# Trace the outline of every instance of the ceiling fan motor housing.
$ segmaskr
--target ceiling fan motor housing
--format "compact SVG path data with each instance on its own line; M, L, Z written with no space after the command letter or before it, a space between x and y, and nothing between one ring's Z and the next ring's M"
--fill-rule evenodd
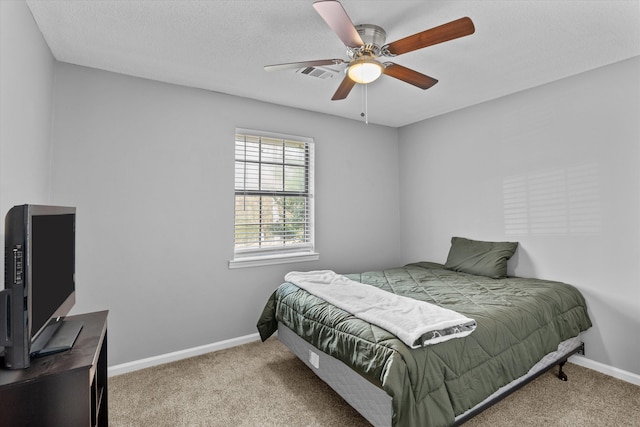
M380 55L382 46L384 46L386 39L386 33L382 27L370 24L363 24L355 26L355 27L364 44L362 47L354 49L350 49L350 57L372 56L370 55L378 56Z

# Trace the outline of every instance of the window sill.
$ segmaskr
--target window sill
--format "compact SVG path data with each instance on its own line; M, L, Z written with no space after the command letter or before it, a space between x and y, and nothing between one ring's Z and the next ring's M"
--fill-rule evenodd
M228 268L231 269L247 268L252 267L272 265L289 263L300 262L315 261L319 259L319 253L311 252L306 252L302 253L292 253L286 254L268 255L249 257L239 257L229 261Z

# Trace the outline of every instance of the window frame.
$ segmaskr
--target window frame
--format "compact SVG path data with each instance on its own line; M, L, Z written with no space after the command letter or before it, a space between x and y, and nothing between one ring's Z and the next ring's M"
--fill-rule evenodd
M234 136L234 147L238 142L238 135L260 139L264 138L303 143L306 151L304 164L305 178L305 191L288 191L284 189L275 191L266 189L247 189L245 180L243 189L236 189L236 179L234 179L234 242L233 259L228 262L230 269L296 262L313 261L319 259L319 254L315 251L314 196L314 138L243 128L236 128ZM305 235L308 241L300 245L266 247L260 248L250 248L246 249L238 248L237 235L238 217L235 200L239 195L264 196L279 196L306 197ZM269 160L263 162L261 156L260 159L250 161L258 166L272 164ZM236 149L234 149L234 174L238 173L237 164ZM284 150L282 164L283 168L287 166L285 152ZM263 183L261 175L258 173L259 183ZM244 159L244 166L245 170L248 162Z

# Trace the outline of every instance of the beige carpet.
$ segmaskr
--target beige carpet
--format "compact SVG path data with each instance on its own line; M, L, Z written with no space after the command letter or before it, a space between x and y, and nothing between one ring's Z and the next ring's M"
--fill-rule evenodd
M119 376L109 378L109 417L111 427L133 426L208 426L212 427L247 426L370 426L367 422L337 395L274 337L263 343L257 342ZM564 366L570 381L564 383L554 376L555 368L466 423L465 427L488 426L496 427L557 426L640 426L640 387L607 376L572 364Z

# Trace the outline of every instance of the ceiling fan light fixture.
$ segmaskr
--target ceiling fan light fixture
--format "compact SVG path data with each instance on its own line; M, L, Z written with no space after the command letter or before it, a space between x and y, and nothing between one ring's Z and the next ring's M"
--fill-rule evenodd
M365 59L360 59L352 63L349 67L347 73L350 79L357 83L364 84L369 84L381 76L383 67L381 63L373 59L363 58Z

